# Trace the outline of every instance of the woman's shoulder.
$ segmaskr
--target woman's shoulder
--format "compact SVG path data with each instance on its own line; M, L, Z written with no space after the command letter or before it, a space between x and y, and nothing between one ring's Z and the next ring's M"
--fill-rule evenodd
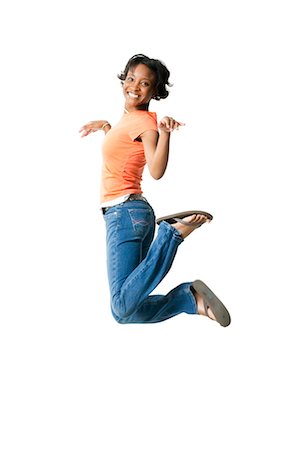
M156 112L146 111L150 117L155 118L153 119L157 119L157 115Z
M156 112L148 111L137 111L137 113L141 113L139 114L135 115L139 117L139 119L148 120L152 120L156 122L157 120L157 116Z
M157 123L157 116L156 112L153 112L140 110L138 111L133 111L127 114L124 114L121 121L122 123L123 121L128 124L139 123L150 123L154 122Z

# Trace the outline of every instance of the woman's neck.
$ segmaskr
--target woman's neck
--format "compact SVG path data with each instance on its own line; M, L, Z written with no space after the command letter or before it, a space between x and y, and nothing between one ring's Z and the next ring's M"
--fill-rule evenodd
M124 109L125 113L128 113L136 111L148 111L149 104L140 105L140 107L133 108L128 106L125 103Z

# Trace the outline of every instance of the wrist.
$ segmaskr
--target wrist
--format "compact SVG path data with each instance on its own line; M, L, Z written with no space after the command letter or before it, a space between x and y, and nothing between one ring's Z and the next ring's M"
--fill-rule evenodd
M164 139L169 139L170 137L171 132L170 134L170 132L166 130L160 129L160 137L162 137Z
M111 126L109 122L105 122L100 129L104 131L105 131L105 128L109 126L109 130L111 127Z

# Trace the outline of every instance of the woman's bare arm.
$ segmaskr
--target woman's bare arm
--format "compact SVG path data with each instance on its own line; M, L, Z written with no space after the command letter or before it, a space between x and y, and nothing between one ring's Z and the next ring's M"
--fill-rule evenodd
M181 126L185 125L184 123L176 121L170 117L165 116L160 122L159 125L160 134L153 130L149 130L143 133L140 137L143 143L144 147L146 161L151 175L154 178L158 180L163 176L166 170L168 162L169 151L170 135L173 130L177 129Z

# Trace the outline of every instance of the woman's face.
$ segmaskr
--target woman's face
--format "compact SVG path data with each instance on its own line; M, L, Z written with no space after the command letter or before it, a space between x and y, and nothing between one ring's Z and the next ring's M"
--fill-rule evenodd
M129 70L123 85L123 91L126 102L125 105L126 109L130 110L139 109L147 109L149 103L155 91L156 79L155 73L150 70L146 65L142 64L138 64L137 66L133 67Z

